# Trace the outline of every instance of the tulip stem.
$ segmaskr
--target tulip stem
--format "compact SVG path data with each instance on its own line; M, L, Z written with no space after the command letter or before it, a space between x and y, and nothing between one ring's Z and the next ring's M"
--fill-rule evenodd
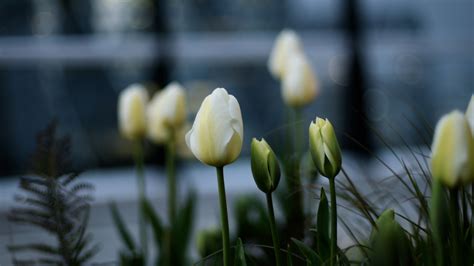
M337 246L337 207L336 200L335 181L335 177L331 177L330 179L329 177L330 186L331 208L331 241L330 254L331 258L330 263L331 266L335 266L337 262L336 250Z
M147 237L146 226L144 218L144 215L142 215L142 204L145 202L146 198L145 183L144 166L143 143L141 139L135 142L135 152L134 156L136 169L137 179L137 183L139 198L138 218L139 222L139 232L143 258L146 259L147 255Z
M166 167L168 183L168 212L170 224L171 225L175 224L176 214L176 189L177 191L176 185L175 162L175 144L173 136L167 144L166 163Z
M439 266L444 265L444 254L442 234L442 225L441 221L442 217L441 218L443 208L445 208L444 201L445 200L444 195L443 186L439 180L434 179L432 183L432 196L430 206L430 216L432 231L432 235L435 249L434 250L436 260L435 264Z
M271 230L273 242L275 252L276 266L282 266L281 259L280 243L279 240L278 233L275 220L274 210L272 196L271 191L270 193L266 193L266 195L268 211L269 218Z
M221 218L222 233L223 249L223 266L230 266L230 250L229 229L226 198L225 190L224 175L223 167L216 167L218 183L219 195L220 206Z
M461 259L459 255L459 244L461 240L459 236L459 209L458 196L458 192L457 188L455 188L450 190L450 203L451 205L449 209L450 211L450 219L452 239L452 247L453 265L461 265Z

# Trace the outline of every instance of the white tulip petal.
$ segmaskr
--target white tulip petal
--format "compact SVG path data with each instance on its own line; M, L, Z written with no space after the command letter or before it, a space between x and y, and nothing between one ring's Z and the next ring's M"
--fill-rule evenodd
M441 118L436 127L433 141L431 165L432 169L433 177L441 180L447 186L452 187L462 182L466 182L474 178L474 171L472 163L474 159L474 145L468 122L463 115L458 111L454 111Z
M148 107L147 112L148 124L147 129L149 138L156 143L163 143L169 140L171 132L178 130L184 123L186 119L186 113L185 106L186 106L184 89L177 83L173 82L160 91L155 94Z
M186 141L192 152L201 162L215 166L221 166L230 163L236 159L240 153L243 135L243 129L240 108L237 101L233 96L229 96L225 89L219 88L213 91L211 95L207 96L204 100L197 114L192 129L186 134Z
M469 123L471 131L471 133L474 137L474 95L472 95L466 111L465 115Z
M287 68L282 80L282 95L284 100L287 105L296 107L303 106L312 102L317 94L317 84L313 69L303 53L295 53L288 60Z
M276 39L269 58L268 65L269 70L275 78L281 79L284 74L286 70L286 66L288 59L293 53L302 51L303 50L301 42L297 34L292 30L285 29L278 35Z
M142 85L136 84L132 84L124 90L121 93L119 97L118 110L120 132L127 138L130 139L136 139L141 137L145 134L146 128L146 106L148 99L147 91Z

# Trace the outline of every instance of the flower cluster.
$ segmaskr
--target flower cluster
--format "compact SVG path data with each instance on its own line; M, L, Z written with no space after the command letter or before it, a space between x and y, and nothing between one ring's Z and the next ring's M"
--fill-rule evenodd
M188 132L183 134L186 121L186 101L185 90L175 81L159 92L149 101L145 87L135 84L121 92L119 103L119 124L122 135L131 140L141 139L146 136L155 143L166 143L184 141L192 154L201 162L216 169L221 217L221 237L217 236L215 230L199 235L198 244L202 253L207 252L206 239L210 238L222 241L222 260L224 266L230 265L231 250L225 186L224 167L234 162L240 155L244 141L244 124L238 100L224 88L216 88L203 101ZM472 233L467 216L466 185L474 184L474 96L472 96L466 112L452 111L441 118L436 127L431 149L431 168L432 180L428 181L432 191L431 199L425 199L416 182L410 179L427 217L425 222L429 223L430 228L426 229L430 243L436 250L436 264L450 263L460 265L469 259L464 260L455 246L472 242L463 236L471 237ZM334 266L348 260L337 245L337 206L336 177L342 171L353 186L343 169L341 148L334 128L330 120L318 117L309 122L308 134L309 152L315 170L329 181L330 197L330 211L325 191L322 187L317 217L317 252L299 239L290 238L304 256L309 265L329 264ZM319 92L316 75L304 51L302 41L294 31L284 29L277 37L268 61L268 68L273 77L280 81L282 98L286 105L296 112L313 101ZM298 146L294 145L295 160L277 156L267 140L253 138L250 147L250 166L256 186L266 195L268 220L272 237L276 266L283 265L280 232L275 217L272 194L278 189L282 172L289 188L297 192L302 189L300 181ZM373 265L383 265L387 259L394 265L412 265L418 255L412 246L414 241L396 219L396 210L385 208L381 210L363 210L373 227L369 239L370 250L360 249ZM174 167L171 159L169 175L170 222L180 224L174 209L175 195ZM245 263L242 241L237 240L236 260ZM298 203L302 198L297 198L289 208L293 211L303 208ZM359 193L357 195L363 209L368 204ZM175 232L170 230L168 246L172 246ZM305 216L296 216L298 224L304 226ZM292 137L295 144L302 136L297 132ZM452 224L451 231L447 234L443 225ZM170 147L167 156L172 158L174 149ZM284 228L289 235L296 228ZM459 211L459 202L463 204L463 210ZM287 259L291 261L290 254Z

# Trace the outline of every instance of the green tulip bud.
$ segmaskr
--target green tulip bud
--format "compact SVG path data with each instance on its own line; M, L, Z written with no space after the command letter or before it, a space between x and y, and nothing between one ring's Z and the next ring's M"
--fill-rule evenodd
M262 191L266 193L270 193L274 191L277 187L280 179L280 170L278 162L276 156L271 148L267 142L263 139L259 141L253 137L251 144L251 167L254 179L256 183L258 188Z
M391 208L383 212L376 221L376 225L371 232L370 241L372 248L371 261L372 265L413 265L414 261L410 242L405 232L395 219L395 213Z
M320 174L326 177L331 178L335 177L340 172L342 161L340 148L332 125L328 119L322 119L318 117L311 123L309 129L309 134L310 150L313 161Z

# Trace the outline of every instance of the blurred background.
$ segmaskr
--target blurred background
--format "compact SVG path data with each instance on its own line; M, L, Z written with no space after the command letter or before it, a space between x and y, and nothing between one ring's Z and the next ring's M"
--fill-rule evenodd
M317 115L330 118L338 129L343 147L357 152L361 149L345 136L350 135L372 149L380 147L368 127L379 130L390 144L401 145L400 134L409 144L422 144L419 132L408 121L421 121L432 126L442 113L455 108L465 108L474 87L474 2L470 0L393 1L389 0L275 0L188 0L2 0L0 4L0 162L0 176L23 173L28 166L29 155L33 151L36 133L54 118L58 119L61 132L71 135L73 143L73 160L79 170L131 164L128 143L118 135L116 114L118 93L130 83L141 82L162 87L172 80L180 81L189 90L190 120L205 95L218 86L223 86L239 99L244 117L247 144L253 136L264 136L285 122L279 84L270 76L266 64L274 39L282 28L292 28L299 33L319 78L321 93L319 98L305 110L308 121ZM244 155L248 153L248 145L244 146Z
M391 164L384 154L387 144L395 147L428 145L431 141L432 128L441 115L455 108L464 110L474 90L474 1L470 0L317 0L0 0L0 264L10 264L10 257L5 244L47 238L44 233L7 223L6 214L18 189L18 176L28 171L37 133L53 119L58 119L60 133L70 135L72 142L72 159L77 170L84 171L80 178L93 182L96 189L90 224L96 240L102 245L97 261L113 260L122 246L111 221L107 205L111 199L117 200L128 224L136 231L136 191L130 143L120 136L117 127L117 101L120 91L133 82L141 82L153 89L161 88L173 80L179 81L187 89L190 123L203 98L216 87L224 87L239 100L244 118L245 140L242 159L227 168L226 184L228 188L229 206L233 206L236 196L245 193L258 193L251 176L248 160L250 139L262 136L274 142L287 117L278 82L272 78L267 68L267 60L277 34L284 28L294 29L300 36L318 77L321 93L313 103L304 109L304 129L316 116L327 117L333 122L345 154L344 165L350 172L377 175L363 147L381 156ZM219 225L213 169L192 162L180 168L179 175L189 181L180 182L180 190L187 186L198 190L199 202L197 228ZM146 171L148 193L162 215L165 211L166 189L163 166L163 151L149 144L146 149L148 162ZM231 209L231 229L234 221Z

